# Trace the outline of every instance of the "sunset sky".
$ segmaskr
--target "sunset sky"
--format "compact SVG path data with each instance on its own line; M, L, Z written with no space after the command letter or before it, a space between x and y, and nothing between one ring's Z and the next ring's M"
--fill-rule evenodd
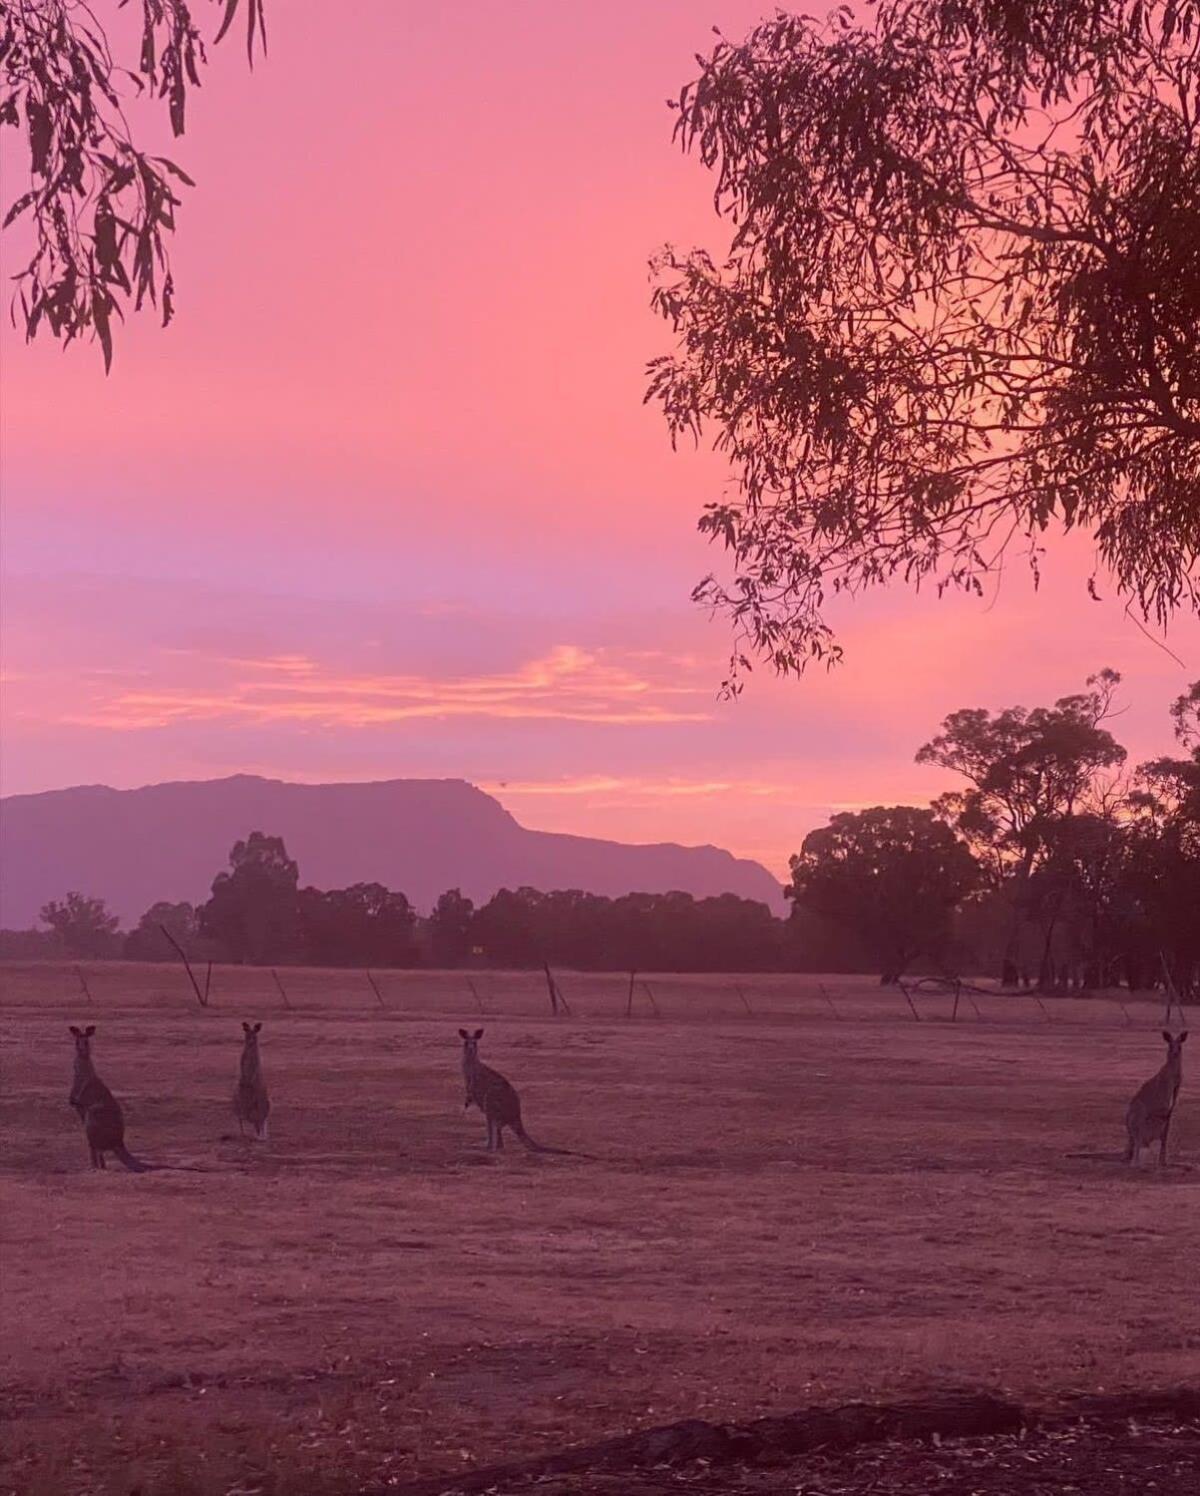
M647 257L663 242L720 245L707 174L673 147L667 100L690 75L715 26L738 36L767 8L728 0L415 4L278 2L268 6L270 56L250 74L237 40L216 47L174 157L193 176L173 253L179 315L166 333L147 315L123 328L109 379L95 347L24 346L3 318L5 794L96 782L125 786L246 771L298 780L463 776L491 791L526 825L638 841L714 842L782 871L805 833L836 808L931 797L944 783L912 755L950 709L1051 701L1106 664L1127 674L1117 734L1138 758L1168 747L1167 702L1200 674L1200 628L1183 622L1168 637L1180 666L1112 602L1086 599L1087 547L1052 545L1037 594L1018 565L984 602L889 593L840 613L847 663L797 684L755 673L737 704L718 701L728 635L689 604L690 585L718 559L693 528L703 502L720 494L724 469L711 455L671 451L659 414L641 405L644 361L669 345L648 307Z

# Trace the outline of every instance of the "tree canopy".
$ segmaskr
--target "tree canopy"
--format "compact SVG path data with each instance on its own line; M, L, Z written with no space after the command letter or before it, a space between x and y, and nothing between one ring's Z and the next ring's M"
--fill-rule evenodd
M1010 871L1027 880L1047 846L1055 823L1076 811L1102 771L1123 765L1127 753L1102 724L1113 714L1113 696L1121 677L1107 670L1089 679L1087 691L1059 699L1052 708L1009 707L993 714L979 708L957 710L944 721L941 733L918 750L916 760L956 772L968 781L968 789L944 794L934 806L985 858L996 880Z
M791 858L792 883L788 894L797 904L852 928L878 958L884 983L896 982L917 956L940 957L949 942L953 912L979 883L979 869L969 849L932 810L908 806L890 806L835 814L827 825L808 834L800 854Z
M0 124L22 133L28 156L28 186L6 207L4 229L24 217L34 240L29 261L17 277L17 301L28 340L44 329L66 342L88 332L101 343L106 369L111 366L113 323L129 305L160 304L164 326L172 319L174 292L167 241L175 229L180 187L195 185L179 166L136 142L125 111L130 93L164 101L174 136L184 134L188 89L198 87L207 52L189 0L140 0L140 49L125 62L118 60L94 8L67 0L23 0L0 9ZM246 46L252 63L256 45L266 46L263 0L245 0ZM241 0L210 0L221 12L217 42L230 30Z
M199 931L222 944L235 961L266 962L291 959L300 947L300 917L298 899L299 865L288 856L283 839L252 831L246 839L236 842L230 853L230 871L219 873L214 880L210 900L199 909Z
M980 590L1015 542L1036 569L1046 535L1079 527L1093 536L1096 565L1144 616L1161 624L1197 598L1200 515L1200 0L883 0L863 26L842 6L824 21L781 13L736 43L721 38L677 100L676 140L714 172L716 210L731 227L728 253L662 251L653 303L677 336L676 352L652 361L647 398L662 407L673 438L710 436L732 465L735 493L706 507L699 527L729 550L734 578L706 577L695 596L733 620L732 688L757 657L788 673L841 652L826 614L829 598L896 581Z
M47 926L67 953L73 956L88 957L108 956L114 953L119 917L110 913L104 900L72 891L61 901L51 900L41 909L39 919Z

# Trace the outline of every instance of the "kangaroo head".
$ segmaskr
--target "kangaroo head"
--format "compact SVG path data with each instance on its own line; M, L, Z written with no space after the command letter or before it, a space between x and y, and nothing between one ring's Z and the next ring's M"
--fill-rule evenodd
M460 1028L459 1033L462 1039L464 1058L475 1061L478 1057L478 1042L482 1037L484 1030L480 1028L470 1035L467 1030Z
M258 1044L258 1035L262 1027L261 1021L253 1024L243 1021L242 1026L244 1033L244 1046L248 1049L256 1049Z
M88 1025L85 1030L71 1024L68 1029L74 1038L75 1049L77 1057L84 1059L90 1058L90 1041L96 1030L95 1025Z
M1188 1031L1183 1031L1177 1036L1173 1036L1168 1030L1162 1030L1162 1036L1167 1045L1167 1054L1168 1062L1181 1058L1182 1052L1182 1047L1188 1036Z

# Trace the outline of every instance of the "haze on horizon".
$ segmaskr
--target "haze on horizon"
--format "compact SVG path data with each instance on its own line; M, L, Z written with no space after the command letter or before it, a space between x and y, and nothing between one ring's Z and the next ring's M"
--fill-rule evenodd
M717 559L693 529L702 504L720 492L724 469L709 454L671 451L659 414L642 406L645 361L666 343L648 308L647 257L666 237L682 245L720 242L706 173L672 147L666 98L689 76L714 24L736 36L764 13L742 0L587 8L530 3L519 30L501 8L475 3L439 13L363 0L355 29L329 26L327 8L302 0L272 14L270 56L249 75L234 48L215 51L177 157L199 184L187 196L174 249L178 318L165 334L150 315L126 324L107 380L95 348L23 343L4 319L4 793L101 782L119 787L245 772L302 781L461 776L495 795L528 827L642 842L712 843L781 871L805 834L834 808L930 798L943 784L911 756L953 708L1054 700L1106 665L1125 674L1117 733L1135 762L1167 746L1166 706L1200 671L1200 623L1181 618L1163 651L1113 600L1087 600L1085 548L1052 542L1038 595L1015 558L1002 587L985 601L882 593L842 614L847 663L796 685L756 672L736 705L717 701L729 639L688 602L690 587Z

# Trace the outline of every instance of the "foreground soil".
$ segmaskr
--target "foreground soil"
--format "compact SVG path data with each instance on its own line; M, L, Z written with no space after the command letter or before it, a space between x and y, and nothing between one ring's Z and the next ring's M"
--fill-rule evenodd
M1125 1100L1161 1060L1157 1006L980 998L951 1025L948 1001L921 999L918 1023L899 998L851 981L657 979L627 1022L625 981L563 976L573 1017L553 1021L535 978L422 974L378 976L382 1004L359 973L284 973L288 1008L266 972L215 972L211 1008L199 1011L172 968L93 968L89 1006L71 968L0 971L4 1009L0 1387L6 1421L0 1491L40 1496L339 1493L465 1469L678 1418L739 1419L854 1398L880 1400L961 1386L1048 1405L1075 1393L1195 1384L1200 1377L1200 1299L1195 1286L1200 1140L1184 1095L1170 1169L1130 1171L1118 1160ZM133 1151L187 1170L90 1173L78 1124L65 1104L72 1064L67 1022L95 1022L97 1068L124 1103ZM484 1025L483 1055L520 1086L531 1133L592 1157L484 1156L479 1115L463 1112L456 1028ZM229 1109L242 1018L264 1018L262 1049L274 1106L269 1144L241 1143ZM879 1450L850 1457L832 1490L955 1490L971 1461L957 1450L903 1453L934 1460L923 1486L869 1472ZM1046 1478L1103 1494L1099 1461L1127 1458L1117 1436L1045 1436L993 1457L1093 1460L1090 1473ZM1148 1460L1195 1459L1194 1433L1127 1432ZM637 1476L646 1492L709 1478L693 1470ZM746 1476L745 1490L810 1490L766 1470Z
M783 1496L993 1496L1151 1496L1194 1496L1200 1485L1200 1426L1156 1422L1113 1429L1084 1424L1002 1438L950 1442L936 1447L893 1443L836 1455L813 1455L787 1466L766 1470L708 1471L702 1468L617 1475L574 1476L495 1488L506 1496L639 1496Z

